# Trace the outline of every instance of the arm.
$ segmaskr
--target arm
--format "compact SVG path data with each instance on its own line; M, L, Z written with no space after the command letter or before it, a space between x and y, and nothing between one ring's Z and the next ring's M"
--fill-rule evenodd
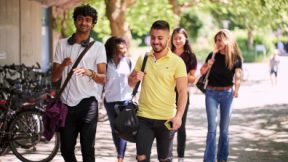
M142 81L144 76L144 72L138 71L138 72L134 70L133 71L130 75L129 74L128 81L129 86L133 88L134 87L135 87L138 81Z
M101 64L97 64L97 72L94 71L90 69L88 69L81 67L76 68L73 70L75 74L76 74L80 75L78 74L84 75L91 78L92 79L97 83L102 84L104 84L106 81L106 64L104 63L99 63Z
M234 80L235 78L235 88L233 94L234 97L238 97L238 92L240 87L241 77L241 72L242 72L241 68L236 68L235 71Z
M52 71L52 82L57 82L60 78L61 80L62 74L63 72L66 67L72 64L72 63L71 59L67 57L68 58L65 58L61 64L55 63L53 64Z
M207 63L206 61L205 64L203 64L200 70L201 75L205 75L212 66L214 63L214 59L211 58L207 61L206 59ZM213 58L213 54L214 55L219 51L216 45L215 44L212 55Z
M101 64L97 64L97 73L93 72L95 73L91 72L91 79L92 79L97 83L104 84L106 81L106 63L99 63Z
M205 75L212 66L214 64L214 60L210 59L209 59L207 63L203 64L200 70L201 75Z
M195 69L191 69L193 70L190 70L187 76L188 80L188 84L193 84L194 83L196 79L195 74L196 70Z
M177 109L176 115L171 120L173 123L173 130L176 130L181 126L182 122L182 117L185 111L185 109L187 102L187 77L181 77L176 79L176 87L178 94Z

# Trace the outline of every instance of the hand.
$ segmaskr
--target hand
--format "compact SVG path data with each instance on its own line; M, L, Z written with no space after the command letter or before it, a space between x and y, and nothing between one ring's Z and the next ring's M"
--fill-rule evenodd
M72 63L72 61L70 57L65 58L62 62L61 65L65 67L71 65Z
M171 119L170 120L173 124L172 130L175 131L179 129L182 123L182 118L179 118L176 116Z
M238 91L234 91L233 94L234 97L237 98L238 98L239 94Z
M142 81L144 76L144 72L140 71L138 71L137 73L136 71L135 77L137 81Z
M93 73L89 70L85 68L81 67L77 67L74 69L73 70L76 75L82 75L91 76L92 74Z
M214 60L212 58L208 60L207 63L208 67L211 68L214 63Z

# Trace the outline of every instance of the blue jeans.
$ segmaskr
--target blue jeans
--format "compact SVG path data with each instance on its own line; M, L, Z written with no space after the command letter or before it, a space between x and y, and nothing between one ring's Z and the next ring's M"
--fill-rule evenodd
M123 139L118 137L118 136L115 132L115 120L117 116L117 111L116 113L115 106L116 104L120 104L121 105L127 103L126 101L115 102L111 102L109 103L104 100L104 104L106 109L112 132L113 141L115 146L117 150L117 158L124 158L125 154L126 147L127 143L127 141Z
M219 90L214 90L207 88L205 96L206 110L207 117L208 123L208 131L206 141L206 147L204 157L204 162L215 162L216 160L216 141L217 119L217 114L218 106L220 106L220 134L218 143L218 147L217 160L220 161L222 160L227 161L229 152L229 141L228 137L229 129L229 125L232 111L231 104L232 106L233 96L233 92L232 88L228 90L218 91Z

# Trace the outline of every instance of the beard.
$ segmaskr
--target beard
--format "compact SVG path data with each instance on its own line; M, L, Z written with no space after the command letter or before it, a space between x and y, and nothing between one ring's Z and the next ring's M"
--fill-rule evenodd
M78 32L81 33L86 33L90 32L91 28L88 26L79 26L77 29Z
M168 41L166 41L166 42L162 44L163 43L156 44L152 44L152 48L155 54L156 53L160 53L166 49L167 47Z

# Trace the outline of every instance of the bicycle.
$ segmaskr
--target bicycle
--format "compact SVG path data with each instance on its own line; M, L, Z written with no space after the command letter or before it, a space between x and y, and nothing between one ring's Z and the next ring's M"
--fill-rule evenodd
M0 88L1 89L0 96L0 155L5 154L9 147L17 158L24 162L47 162L52 160L58 151L60 143L60 138L59 134L55 134L51 141L47 141L43 136L44 128L42 118L44 111L45 102L48 100L49 93L52 91L46 89L35 81L32 77L25 80L21 79L21 75L28 70L22 65L20 70L14 67L18 67L13 65L0 68L1 77ZM15 79L8 78L6 74L14 76L17 72L20 76ZM12 69L17 71L15 73L10 71Z
M60 142L60 138L59 134L54 135L53 139L49 142L44 139L42 135L43 133L42 112L38 110L34 109L29 109L20 111L16 113L13 110L9 109L6 111L1 110L3 115L0 124L0 154L4 153L8 150L8 146L17 158L24 162L47 162L52 160L58 151Z

